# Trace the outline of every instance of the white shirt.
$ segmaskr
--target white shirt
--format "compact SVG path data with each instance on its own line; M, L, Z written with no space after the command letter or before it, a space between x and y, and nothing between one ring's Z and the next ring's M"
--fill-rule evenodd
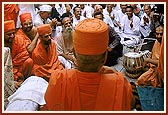
M34 26L36 26L36 27L40 25L45 24L42 22L44 21L45 22L46 25L47 24L51 22L51 21L48 17L47 20L44 20L42 19L40 15L38 13L35 17L34 22Z
M85 16L80 16L80 19L78 21L75 16L74 18L73 16L73 27L74 27L81 21L87 18L83 17Z
M149 16L148 16L145 12L142 16L140 24L140 30L143 36L145 37L149 36L149 35L151 31L150 27L151 23L151 20ZM144 24L144 18L143 20L144 17L148 18L149 22L149 23Z
M20 28L21 27L20 16L22 13L28 12L31 13L31 16L32 16L32 20L34 20L35 17L36 15L34 4L18 4L18 7L19 7L19 14L18 13L17 24L16 25L17 28ZM34 21L33 22L34 22Z

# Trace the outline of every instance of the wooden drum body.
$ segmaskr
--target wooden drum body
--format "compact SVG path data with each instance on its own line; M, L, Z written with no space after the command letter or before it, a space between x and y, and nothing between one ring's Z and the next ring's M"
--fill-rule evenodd
M144 59L142 55L143 54L141 54L134 52L129 52L125 54L124 53L123 64L123 65L126 70L126 75L129 77L134 78L138 78L142 73L142 71L144 67Z

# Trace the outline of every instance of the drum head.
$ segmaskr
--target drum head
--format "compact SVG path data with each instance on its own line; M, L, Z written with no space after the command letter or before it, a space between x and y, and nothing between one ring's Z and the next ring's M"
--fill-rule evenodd
M129 52L125 54L124 55L124 56L129 57L137 58L142 56L143 55L136 52Z

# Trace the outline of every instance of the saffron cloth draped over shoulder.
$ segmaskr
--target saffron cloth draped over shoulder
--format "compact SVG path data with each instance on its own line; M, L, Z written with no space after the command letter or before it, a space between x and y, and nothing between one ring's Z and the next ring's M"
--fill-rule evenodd
M38 41L37 45L32 54L32 58L34 62L34 65L32 73L36 75L37 76L43 77L50 78L52 72L57 69L59 70L63 69L63 67L58 59L58 56L56 50L56 45L53 39L51 39L51 42L48 47L46 51L46 47L45 49L42 39L41 37L40 39ZM51 33L51 28L49 24L44 24L46 25L42 25L37 28L38 32L40 36L40 38L42 34L43 35Z

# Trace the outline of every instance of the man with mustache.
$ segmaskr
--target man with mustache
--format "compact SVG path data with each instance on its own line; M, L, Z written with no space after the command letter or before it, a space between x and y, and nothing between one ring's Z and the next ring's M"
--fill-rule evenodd
M15 24L14 20L4 21L4 45L5 47L9 47L11 51L12 60L13 68L14 79L15 83L15 87L18 88L23 81L28 77L31 75L31 71L33 66L33 60L29 57L29 53L27 51L25 46L25 42L23 36L14 35L16 31Z
M75 58L73 50L74 50L73 47L73 42L72 31L73 33L72 23L71 19L68 17L62 17L62 30L58 35L57 40L56 38L57 51L59 56L58 57L61 62L65 67L67 69L74 68L76 65L76 58Z
M143 86L148 86L159 87L163 87L163 83L161 79L161 77L157 77L157 71L158 73L157 69L159 60L159 56L161 55L161 47L162 39L164 31L164 30L163 26L160 26L156 28L156 40L152 49L152 56L151 58L147 58L143 59L146 61L144 62L150 63L149 70L144 73L138 78L136 83L138 84L136 85Z
M56 49L56 45L52 37L51 36L52 30L50 24L44 24L37 27L37 30L39 34L38 42L36 46L36 47L32 53L32 58L34 62L34 64L32 72L35 76L38 76L43 78L47 80L48 81L50 77L52 72L57 69L63 69L63 67L58 59L58 57Z
M39 37L37 30L37 28L33 26L33 22L32 18L31 13L27 12L26 13L22 13L20 16L20 20L21 24L22 27L18 30L16 34L20 36L24 36L23 37L25 40L25 46L27 49L28 53L29 51L30 56L32 52L36 46L38 39L38 35Z

